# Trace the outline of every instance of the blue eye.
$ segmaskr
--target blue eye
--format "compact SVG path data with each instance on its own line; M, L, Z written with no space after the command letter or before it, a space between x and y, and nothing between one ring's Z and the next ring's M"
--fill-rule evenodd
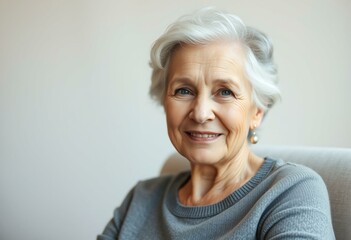
M191 91L185 88L180 88L175 91L175 95L179 94L180 95L187 95L191 94Z
M227 96L234 96L233 92L231 90L225 89L221 89L220 91L219 89L219 94L222 96L226 97Z

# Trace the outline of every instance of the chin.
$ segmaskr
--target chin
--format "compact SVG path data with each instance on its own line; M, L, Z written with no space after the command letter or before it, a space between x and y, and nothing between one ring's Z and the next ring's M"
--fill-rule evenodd
M185 154L182 154L183 156L189 160L191 164L203 164L210 165L215 164L220 161L220 160L218 152L216 152L206 149L203 149L199 150L194 150L185 152Z

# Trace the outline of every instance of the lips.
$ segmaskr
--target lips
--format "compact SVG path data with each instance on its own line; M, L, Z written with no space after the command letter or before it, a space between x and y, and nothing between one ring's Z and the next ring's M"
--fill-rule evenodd
M211 140L215 139L221 135L220 133L211 132L207 132L191 131L186 131L186 134L191 138L195 140Z

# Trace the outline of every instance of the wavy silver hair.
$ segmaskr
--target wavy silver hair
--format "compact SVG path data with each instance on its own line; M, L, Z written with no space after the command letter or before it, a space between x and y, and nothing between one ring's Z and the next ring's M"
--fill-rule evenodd
M226 40L240 42L244 48L246 54L245 69L246 75L252 86L252 97L258 108L267 112L280 97L280 91L277 86L277 71L276 66L273 61L273 47L269 38L263 33L256 29L246 26L240 18L234 15L217 10L213 8L205 8L197 11L192 14L185 15L169 26L165 33L156 40L151 50L151 58L150 65L152 69L150 92L151 96L162 105L167 84L167 76L168 66L172 52L175 48L181 44L190 44L197 45L208 44L220 40Z

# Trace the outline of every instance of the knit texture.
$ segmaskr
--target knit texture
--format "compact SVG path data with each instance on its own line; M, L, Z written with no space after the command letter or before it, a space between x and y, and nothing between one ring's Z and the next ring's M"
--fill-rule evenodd
M204 206L185 206L180 203L178 197L179 188L190 178L190 172L184 172L174 176L160 177L138 183L129 193L120 207L115 210L114 215L102 234L98 236L97 240L105 240L118 239L122 240L143 239L189 239L193 240L216 239L309 239L324 240L335 239L331 221L328 193L324 183L320 176L309 168L303 166L266 158L256 175L240 188L218 203Z

